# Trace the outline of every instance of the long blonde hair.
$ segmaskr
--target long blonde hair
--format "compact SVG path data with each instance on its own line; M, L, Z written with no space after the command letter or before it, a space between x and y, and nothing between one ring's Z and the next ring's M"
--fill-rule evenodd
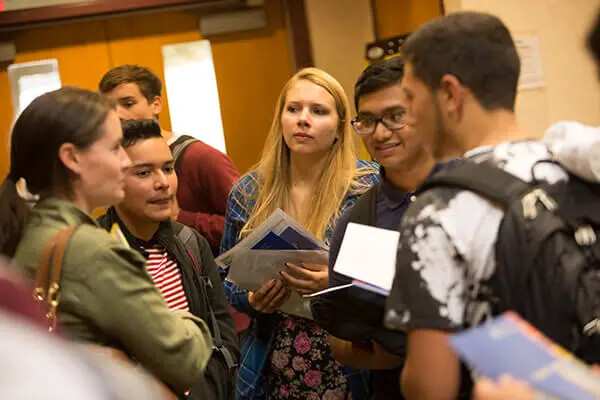
M306 221L299 221L306 229L322 240L326 229L331 220L337 218L341 204L348 190L352 189L362 193L369 188L356 182L358 177L376 171L371 168L357 169L356 164L357 151L350 123L350 110L348 100L342 87L331 75L317 68L305 68L296 73L286 84L281 92L276 105L273 120L259 161L254 168L259 186L255 204L247 222L240 232L240 237L250 232L264 222L277 208L281 208L289 200L291 188L290 167L290 151L283 138L281 119L288 91L299 81L306 80L322 87L328 91L334 99L338 118L338 138L333 144L327 156L326 165L312 194L311 211Z

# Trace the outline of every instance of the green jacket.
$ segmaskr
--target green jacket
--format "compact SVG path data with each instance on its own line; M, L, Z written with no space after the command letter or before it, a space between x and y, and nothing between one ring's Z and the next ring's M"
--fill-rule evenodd
M54 199L47 199L39 203L33 210L15 256L18 267L29 277L33 279L45 246L56 233L69 226L78 226L65 251L61 279L61 298L58 310L58 322L62 330L75 341L87 342L116 347L124 350L148 370L180 394L186 391L201 377L211 355L212 343L210 331L202 320L184 311L170 311L145 269L145 261L143 257L123 244L97 225L93 218L70 202Z

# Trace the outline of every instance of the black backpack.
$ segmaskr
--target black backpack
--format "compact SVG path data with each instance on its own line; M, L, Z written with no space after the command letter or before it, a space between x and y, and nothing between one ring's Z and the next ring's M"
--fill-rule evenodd
M482 282L479 292L479 299L490 303L493 316L508 310L514 310L551 339L589 363L600 363L600 242L597 238L600 233L600 184L590 183L569 173L569 180L551 184L545 181L526 182L498 168L489 162L475 163L468 161L454 167L439 172L424 184L420 192L436 187L450 187L472 191L497 204L504 209L504 216L500 226L495 247L496 269L488 281ZM532 167L533 173L537 164L550 161L541 161Z
M187 398L193 400L197 399L200 400L232 400L235 396L235 380L237 373L238 365L234 357L229 350L224 344L220 328L216 317L210 303L207 288L212 286L212 282L208 279L208 275L205 271L197 270L197 275L201 281L200 290L200 297L205 300L204 309L207 310L210 320L205 321L209 327L213 337L214 344L212 357L221 357L225 363L228 371L227 375L219 376L211 376L212 382L212 386L205 381L209 378L205 375L200 383L193 387L190 394ZM183 226L177 237L185 249L191 250L190 257L194 254L202 254L196 236L191 228ZM197 267L197 261L193 262Z
M177 174L179 174L179 165L182 158L189 145L193 143L200 141L192 136L186 135L181 135L169 146L171 150L173 156L174 162L174 167Z

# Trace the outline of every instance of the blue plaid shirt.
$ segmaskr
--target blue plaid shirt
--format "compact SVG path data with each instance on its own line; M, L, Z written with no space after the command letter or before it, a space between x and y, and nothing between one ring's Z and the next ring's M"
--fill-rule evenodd
M253 320L249 332L245 337L241 350L241 358L236 385L236 399L267 399L268 395L266 380L261 374L267 361L273 341L276 335L279 313L265 314L252 309L248 300L248 291L229 281L224 280L225 291L231 305L239 311L248 314ZM220 248L221 254L232 248L239 240L239 233L248 220L250 214L254 207L259 188L256 173L252 172L242 177L232 189L228 197L225 219L225 226ZM359 371L345 366L345 371L354 400L360 400L367 399L369 395L369 376L367 371ZM341 205L339 216L354 204L362 192L350 189ZM359 177L358 182L368 188L379 181L380 177L378 173L370 173ZM327 245L332 237L335 223L332 219L326 230L324 236ZM357 168L370 167L378 169L377 164L357 159ZM225 276L227 271L220 271Z

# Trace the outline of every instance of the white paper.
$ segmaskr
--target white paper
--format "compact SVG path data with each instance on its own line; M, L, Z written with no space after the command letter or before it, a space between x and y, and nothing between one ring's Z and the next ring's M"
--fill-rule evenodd
M387 290L391 290L396 268L396 258L398 242L400 236L399 232L353 223L349 223L346 230L334 268L334 271L349 277Z
M515 35L514 38L515 45L520 59L521 68L518 85L518 89L532 89L545 86L544 73L543 74L539 37L536 35Z
M163 46L162 50L166 88L169 105L170 118L173 132L190 135L225 153L226 149L220 109L220 105L210 43L208 40L197 41Z
M272 279L283 280L279 273L283 268L285 263L288 262L298 265L302 263L327 264L328 260L328 252L324 250L247 250L244 252L236 252L233 256L227 279L242 287L251 291L256 291L266 282ZM289 299L284 303L280 310L289 314L311 319L310 305L308 300L293 292Z

